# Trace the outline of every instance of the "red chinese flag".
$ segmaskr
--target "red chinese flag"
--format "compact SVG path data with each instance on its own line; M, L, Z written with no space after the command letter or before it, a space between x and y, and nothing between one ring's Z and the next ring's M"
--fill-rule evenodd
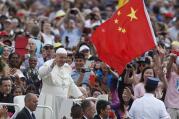
M114 15L109 19L98 27L94 32L92 36L92 41L94 45L95 46L100 59L102 60L110 66L117 70L120 75L123 71L127 63L131 62L131 60L142 55L145 52L155 47L155 40L154 33L152 29L148 14L144 4L143 0L130 0L129 2L122 7L118 9Z

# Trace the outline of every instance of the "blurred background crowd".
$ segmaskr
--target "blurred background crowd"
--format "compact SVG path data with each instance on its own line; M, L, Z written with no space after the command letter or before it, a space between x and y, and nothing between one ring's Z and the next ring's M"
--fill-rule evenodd
M119 75L116 71L99 59L91 40L91 35L99 25L111 17L117 8L118 4L118 0L0 0L0 75L0 102L13 103L13 98L19 95L23 95L30 93L40 94L41 88L43 84L38 74L38 69L47 61L55 57L55 52L58 48L63 47L68 51L68 56L66 60L73 70L70 75L85 97L97 97L102 94L108 94L109 98L109 102L111 109L109 114L112 118L127 119L128 112L134 100L143 96L145 92L144 86L146 82L147 77L156 77L161 78L155 96L159 99L165 102L166 108L175 109L179 112L179 56L179 30L179 0L144 0L151 20L158 45L155 49L147 52L139 58L137 58L127 65L123 73ZM14 112L14 108L10 107L4 108L0 108L0 115L6 115L11 116ZM73 111L77 111L76 108L82 108L83 114L87 113L88 102L84 102L80 105L74 105ZM171 119L179 119L179 113L176 113L176 117ZM92 115L96 114L96 109L94 107L93 110ZM170 110L169 114L176 112ZM81 117L80 112L79 115L74 115ZM104 42L102 38L100 42Z

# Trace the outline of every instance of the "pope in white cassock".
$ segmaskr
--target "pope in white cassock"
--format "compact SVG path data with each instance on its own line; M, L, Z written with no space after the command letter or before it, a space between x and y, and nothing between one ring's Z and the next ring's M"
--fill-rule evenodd
M74 96L72 97L78 98L82 96L82 94L78 87L76 86L71 77L71 67L66 63L65 63L67 56L67 52L64 48L60 48L56 51L56 55L55 59L50 60L44 63L44 64L39 70L39 74L42 79L43 84L41 92L39 98L39 105L43 105L52 107L54 113L53 114L53 119L58 119L61 106L61 101L68 98L70 96ZM37 109L36 112L36 118L39 119L52 119L51 116L50 111L47 109Z

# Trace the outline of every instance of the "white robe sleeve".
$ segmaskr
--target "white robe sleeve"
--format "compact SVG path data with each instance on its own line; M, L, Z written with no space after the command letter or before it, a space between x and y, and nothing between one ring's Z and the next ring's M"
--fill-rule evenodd
M69 86L68 97L73 96L71 97L77 98L83 95L79 88L77 86L74 82L71 76L72 75L69 75L69 79L70 85ZM68 64L64 64L65 72L69 74L71 74L72 70L72 69Z
M43 82L43 83L52 84L52 79L51 74L52 68L50 67L53 61L54 60L49 60L51 61L47 61L44 65L39 68L39 75Z
M79 88L77 87L72 78L70 78L70 83L69 92L68 96L71 96L75 98L78 98L83 95Z

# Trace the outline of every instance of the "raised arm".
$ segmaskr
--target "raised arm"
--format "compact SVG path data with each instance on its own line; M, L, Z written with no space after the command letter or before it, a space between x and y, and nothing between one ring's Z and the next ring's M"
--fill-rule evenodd
M47 62L42 66L39 68L39 75L43 82L47 82L45 83L51 84L52 82L52 78L51 80L52 76L51 78L51 72L53 68L55 65L55 60L51 61L50 60L47 64Z
M75 98L79 98L83 96L82 92L80 90L74 82L72 78L70 76L70 81L69 94L67 95L72 96Z
M167 79L170 79L171 75L172 67L173 67L173 63L176 58L176 54L171 53L170 55L170 59L168 64L167 67L167 74L166 75Z
M134 80L135 75L134 77L135 73L136 72L132 69L134 68L126 68L126 72L124 78L124 83L127 84L131 84L131 85L135 83L135 78Z
M77 27L81 29L82 30L83 30L85 23L85 19L83 15L79 9L77 8L73 8L73 10L76 10L78 12L77 17L78 21L79 19L79 24L78 22Z
M166 89L168 84L166 77L166 71L164 74L164 68L162 64L163 64L162 60L160 60L164 58L165 57L161 57L157 52L154 56L154 67L156 75L163 83L164 84L164 88Z
M68 19L70 10L71 9L67 10L66 15L59 20L56 24L56 25L59 29L61 26L64 22L64 21Z

